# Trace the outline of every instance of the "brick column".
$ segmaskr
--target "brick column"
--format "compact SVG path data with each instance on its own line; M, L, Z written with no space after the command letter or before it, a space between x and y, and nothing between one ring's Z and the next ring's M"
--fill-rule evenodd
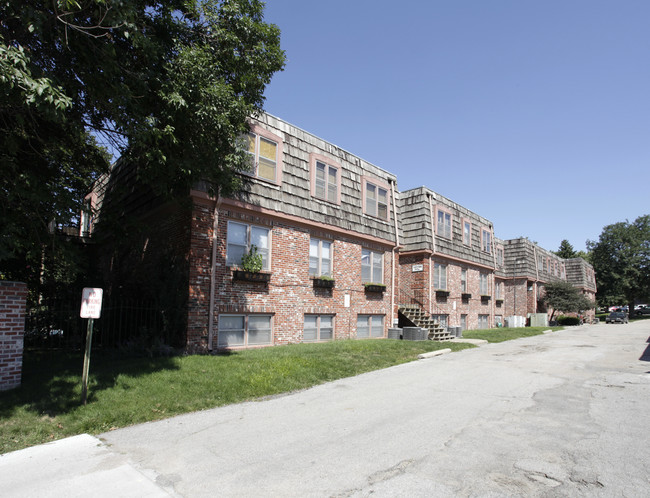
M27 292L27 284L19 282L0 281L0 390L7 390L20 386L21 378L23 354L23 346Z

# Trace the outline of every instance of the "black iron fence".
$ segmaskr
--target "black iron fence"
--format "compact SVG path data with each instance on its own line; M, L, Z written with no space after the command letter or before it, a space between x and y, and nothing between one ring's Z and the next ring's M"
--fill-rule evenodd
M178 341L179 330L174 330L164 311L155 302L104 298L100 318L94 320L93 333L93 346L109 348L127 347L136 349L149 347L153 344L175 345ZM77 349L84 347L88 320L79 317L80 304L62 299L50 299L29 308L26 315L25 334L25 347Z

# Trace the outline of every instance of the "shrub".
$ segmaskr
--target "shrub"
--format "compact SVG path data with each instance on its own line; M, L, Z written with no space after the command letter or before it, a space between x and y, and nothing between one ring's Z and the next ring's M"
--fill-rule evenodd
M560 325L564 326L579 325L580 321L581 320L577 317L571 316L560 316L557 321Z
M259 254L256 246L252 244L250 251L243 256L242 255L241 262L242 268L247 271L254 273L257 273L261 271L263 267L263 259L261 254Z

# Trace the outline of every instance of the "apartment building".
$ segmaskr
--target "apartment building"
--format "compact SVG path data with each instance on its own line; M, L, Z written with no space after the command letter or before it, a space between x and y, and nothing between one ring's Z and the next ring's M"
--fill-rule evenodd
M184 305L184 344L187 350L231 349L328 340L386 337L389 328L406 318L406 309L416 307L444 328L460 325L463 329L497 327L508 316L538 312L537 287L547 278L566 278L565 262L527 240L503 241L495 237L494 223L425 187L399 193L396 176L348 152L274 116L263 114L253 121L245 142L251 161L249 191L242 198L213 198L199 185L189 193L188 203L145 202L147 195L120 197L120 205L129 204L147 229L129 258L106 260L105 272L138 272L149 257L153 269L171 266L176 270L163 272L163 280L169 279ZM115 185L131 182L128 172L115 168L112 179L99 182L101 192L93 192L87 199L96 207L104 204ZM246 272L241 258L255 250L263 258L260 272ZM82 228L85 234L93 231L87 221ZM153 256L163 253L171 256L163 260Z

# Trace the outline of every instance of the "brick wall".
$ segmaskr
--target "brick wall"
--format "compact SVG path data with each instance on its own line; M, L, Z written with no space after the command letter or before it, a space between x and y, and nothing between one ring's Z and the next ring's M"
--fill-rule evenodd
M0 281L0 390L12 389L20 385L21 379L23 351L23 344L27 290L26 284L19 282Z

